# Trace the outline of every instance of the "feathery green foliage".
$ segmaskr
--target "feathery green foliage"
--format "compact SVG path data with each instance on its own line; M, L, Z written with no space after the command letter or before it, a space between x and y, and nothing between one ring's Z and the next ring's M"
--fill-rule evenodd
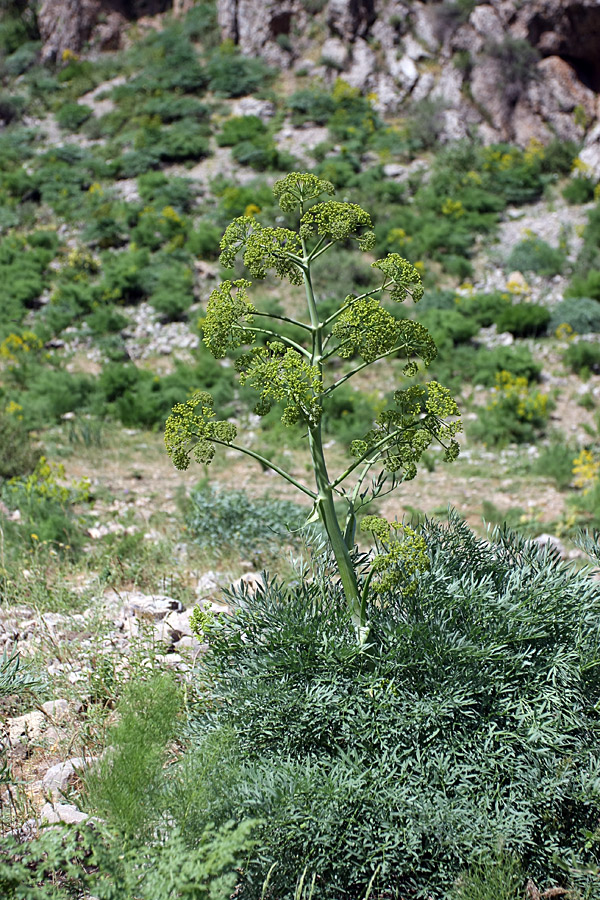
M288 587L273 579L251 598L239 591L229 597L235 612L203 627L208 646L203 683L208 692L194 724L199 759L206 759L203 743L233 733L237 736L204 771L203 817L216 822L243 815L261 819L255 852L243 874L244 896L258 898L266 872L276 862L271 878L273 896L290 899L294 882L304 868L318 876L314 898L340 900L359 898L379 865L374 896L472 896L484 862L497 859L499 846L516 861L501 897L514 896L530 876L541 889L575 882L585 896L596 897L600 844L595 837L600 810L599 701L600 695L600 589L590 569L578 569L549 550L502 530L482 541L454 514L448 526L429 522L414 532L399 527L397 550L385 521L367 521L394 556L372 577L383 578L370 617L369 653L360 652L342 591L330 581L330 559L316 561L313 581L305 577ZM233 779L224 793L219 778L225 768Z

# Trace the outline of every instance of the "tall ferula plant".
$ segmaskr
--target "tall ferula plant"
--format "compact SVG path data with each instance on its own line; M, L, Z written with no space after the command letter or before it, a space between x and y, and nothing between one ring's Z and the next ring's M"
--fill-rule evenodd
M445 459L455 460L459 448L454 436L460 429L458 409L448 390L435 381L410 386L393 394L393 405L379 414L367 434L357 436L350 446L351 462L336 476L330 475L322 440L322 426L332 394L359 372L386 356L405 358L404 376L416 375L418 357L427 366L438 352L427 330L417 322L395 318L380 302L386 291L393 302L417 301L424 295L420 275L413 265L395 253L372 263L381 274L379 286L362 294L346 296L336 311L324 318L313 290L312 268L316 260L339 245L355 239L362 251L372 250L375 241L370 215L358 205L320 197L335 193L332 184L311 174L292 173L275 183L273 191L283 211L299 213L298 229L262 226L254 216L239 216L228 225L221 242L220 264L230 269L240 253L251 276L264 279L270 269L293 285L305 287L307 317L303 320L257 310L249 298L249 280L226 280L211 293L202 329L205 344L217 359L240 347L250 347L235 359L240 382L253 388L258 397L254 412L263 417L276 404L283 404L282 423L305 430L314 476L314 488L237 440L236 425L216 418L211 395L198 391L187 402L176 405L166 424L165 443L176 468L187 469L192 456L200 463L210 464L218 445L233 448L267 466L311 499L314 508L310 520L321 520L333 552L353 623L362 642L367 634L367 597L371 576L361 585L352 561L357 512L401 483L414 477L423 452L435 440L445 447ZM402 562L405 556L393 539L394 528L370 515L363 522L388 552L377 557L379 572L385 560ZM335 356L352 361L350 369L338 377L332 370ZM295 340L282 332L292 324L302 337ZM334 501L343 501L346 515L339 519ZM389 576L378 583L390 586ZM267 343L256 345L258 337Z

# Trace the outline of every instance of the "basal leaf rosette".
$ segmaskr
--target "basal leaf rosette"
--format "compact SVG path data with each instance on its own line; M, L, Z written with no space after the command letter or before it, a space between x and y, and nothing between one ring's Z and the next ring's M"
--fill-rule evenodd
M273 194L278 200L280 207L283 211L291 211L307 202L317 199L324 193L331 195L335 194L334 184L309 173L292 172L283 178L275 182L273 189Z
M407 296L411 296L414 302L418 302L422 298L424 291L420 274L412 264L398 254L393 253L373 263L372 267L380 269L385 274L384 289L389 290L391 299L397 302L403 302Z
M304 241L315 235L333 241L345 240L350 237L357 237L360 249L365 250L371 250L375 243L375 236L372 230L372 223L370 215L357 204L334 201L327 201L313 205L302 217L300 221L300 234Z
M232 281L225 281L212 291L207 306L207 310L202 326L204 343L215 358L223 358L228 350L234 349L254 341L254 333L244 328L244 323L250 325L253 321L252 313L257 311L248 298L247 290L251 283L243 279Z
M210 464L215 455L215 443L229 444L236 438L237 428L231 422L215 420L214 405L213 398L207 392L197 391L187 402L176 404L166 422L165 431L165 444L167 452L176 468L184 470L189 467L192 454L198 463Z
M416 476L418 464L424 452L434 440L445 448L444 459L452 462L458 455L460 448L454 436L462 430L458 408L448 389L434 381L425 385L415 385L403 391L396 391L394 395L394 407L383 411L378 415L373 428L360 440L353 441L350 448L352 455L360 461L372 459L380 461L385 471L392 473L402 472L402 481L410 480Z
M253 277L265 278L268 270L273 269L281 278L286 278L293 284L300 285L303 279L303 273L298 264L302 257L302 247L298 234L290 229L282 228L263 227L253 216L242 216L233 220L226 229L220 244L221 251L219 262L227 268L232 268L239 253L243 251L243 261Z
M240 374L240 383L250 385L260 396L254 411L259 415L266 415L275 403L283 402L285 407L281 420L285 425L291 425L301 421L312 427L316 426L320 419L322 410L319 398L323 390L323 384L317 367L311 365L295 350L288 348L281 342L269 342L265 347L255 348L240 357L236 362L236 367Z

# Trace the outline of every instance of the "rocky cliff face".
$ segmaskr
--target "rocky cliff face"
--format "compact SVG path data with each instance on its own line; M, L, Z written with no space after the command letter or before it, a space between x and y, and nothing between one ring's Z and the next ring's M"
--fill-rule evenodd
M172 0L42 0L37 15L40 35L43 42L42 59L48 61L58 60L66 49L77 53L89 42L100 49L117 49L120 45L123 29L128 22L146 16L151 16L165 11L173 6Z
M452 140L477 131L485 141L510 140L525 146L532 137L545 142L552 138L585 140L588 161L600 170L600 0L489 0L485 2L398 0L218 0L219 23L223 37L233 39L247 55L259 55L277 66L306 70L330 82L340 74L352 85L374 94L381 110L393 114L428 99L438 110L442 139Z

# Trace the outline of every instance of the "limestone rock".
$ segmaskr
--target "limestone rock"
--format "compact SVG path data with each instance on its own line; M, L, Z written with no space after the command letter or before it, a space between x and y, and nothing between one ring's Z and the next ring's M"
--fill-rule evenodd
M40 823L57 824L61 823L70 824L77 824L87 820L89 816L78 809L74 805L55 802L57 803L46 803L43 807L40 813Z
M590 167L595 177L600 179L600 123L598 123L589 133L585 141L583 150L579 154L580 158Z
M117 49L121 43L121 34L128 21L163 12L172 6L171 0L133 0L127 3L116 3L111 0L42 0L37 14L38 24L43 45L41 55L44 62L60 61L65 50L79 53L89 41L102 49Z
M123 592L121 595L125 602L123 609L123 617L134 616L140 619L155 620L162 620L170 611L181 611L183 608L181 602L173 598L159 594L147 595L140 592L132 591L134 592Z
M42 785L45 790L53 795L58 795L64 793L70 785L77 781L79 773L87 766L88 762L82 758L76 757L50 767L42 779Z

